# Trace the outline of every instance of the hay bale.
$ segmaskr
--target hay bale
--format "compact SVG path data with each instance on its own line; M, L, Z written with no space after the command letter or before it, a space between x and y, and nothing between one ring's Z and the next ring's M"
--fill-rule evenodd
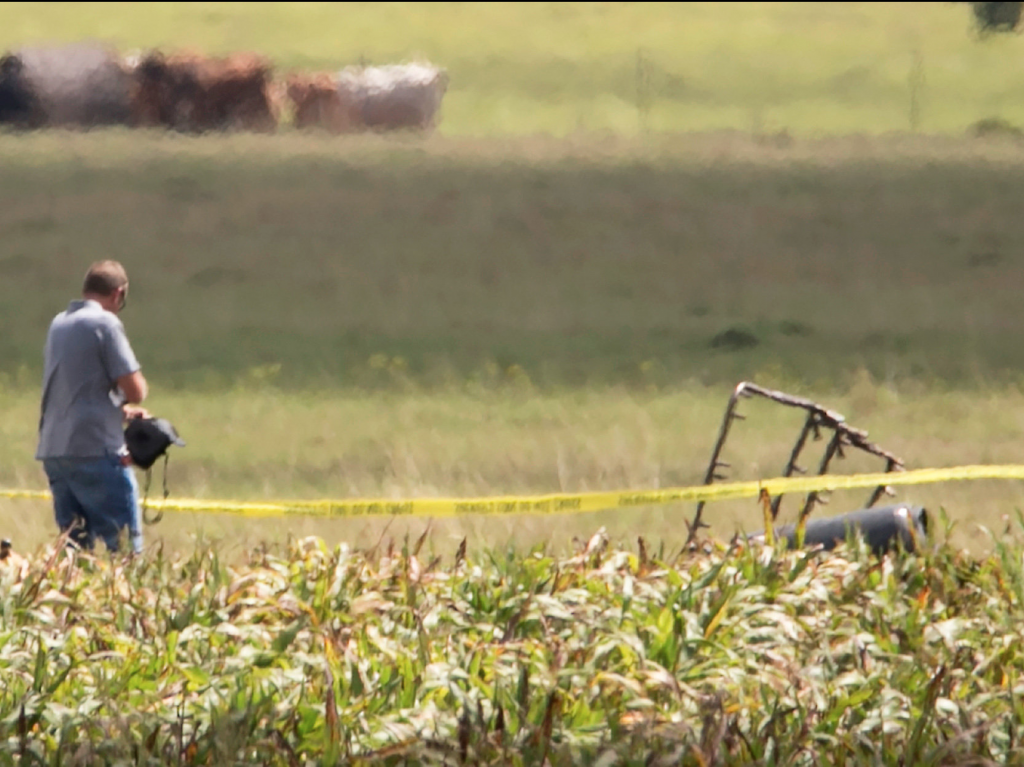
M93 43L77 43L58 46L22 48L5 57L0 64L0 119L29 127L72 127L89 128L98 126L127 124L130 116L130 75L115 52L102 45Z
M359 130L362 126L358 104L351 98L344 98L339 88L338 78L333 73L292 73L286 79L286 92L294 113L293 121L296 128L300 129L319 128L334 133L347 133Z
M271 133L277 127L277 118L269 93L271 62L256 54L240 53L223 58L212 58L189 52L165 56L158 51L140 57L135 69L132 99L133 123L140 126L159 126L185 132L202 132L214 130L247 130Z
M43 117L31 88L24 76L24 64L17 55L9 54L0 59L0 123L25 128L41 125Z
M449 84L449 78L445 71L424 62L373 67L347 67L338 74L338 88L342 102L356 104L361 127L372 130L387 130L410 129L428 131L436 126L441 102Z

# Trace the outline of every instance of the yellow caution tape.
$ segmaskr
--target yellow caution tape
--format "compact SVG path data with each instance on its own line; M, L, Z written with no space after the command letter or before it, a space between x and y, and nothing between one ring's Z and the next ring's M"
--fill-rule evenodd
M939 469L924 469L901 472L781 478L642 491L623 491L467 498L363 499L250 502L224 501L185 498L149 501L147 505L154 510L187 512L230 513L256 517L278 517L296 515L343 517L379 515L440 517L473 514L518 514L579 513L690 501L721 501L758 497L762 488L772 495L888 486L913 485L962 480L1001 479L1024 479L1024 465L974 465ZM50 500L49 492L0 488L0 498Z

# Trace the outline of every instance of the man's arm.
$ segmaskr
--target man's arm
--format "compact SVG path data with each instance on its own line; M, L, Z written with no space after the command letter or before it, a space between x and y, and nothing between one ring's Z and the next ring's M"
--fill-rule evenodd
M137 406L148 396L148 385L141 371L140 366L129 343L122 324L110 314L109 326L103 337L102 352L104 365L113 379L123 398L122 405L129 403Z
M132 404L139 404L144 401L148 394L148 385L141 371L140 370L122 376L117 379L117 383L125 397L126 402Z

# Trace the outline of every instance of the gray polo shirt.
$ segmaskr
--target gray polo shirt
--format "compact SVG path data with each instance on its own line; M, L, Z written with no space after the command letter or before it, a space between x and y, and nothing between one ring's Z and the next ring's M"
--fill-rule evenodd
M95 457L122 452L125 446L122 422L116 379L140 369L120 319L94 300L72 300L67 310L57 315L51 323L45 347L43 389L37 460L56 457Z

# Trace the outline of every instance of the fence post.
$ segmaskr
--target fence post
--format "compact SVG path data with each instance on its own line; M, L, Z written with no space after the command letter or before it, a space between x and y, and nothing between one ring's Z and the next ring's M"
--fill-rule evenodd
M919 49L915 48L911 53L911 66L908 76L909 98L909 116L910 130L915 133L920 129L921 117L921 98L924 87L924 68L923 57Z
M652 99L651 95L649 66L642 49L638 48L636 58L635 80L636 104L638 115L638 120L641 131L646 134L649 130L649 119Z

